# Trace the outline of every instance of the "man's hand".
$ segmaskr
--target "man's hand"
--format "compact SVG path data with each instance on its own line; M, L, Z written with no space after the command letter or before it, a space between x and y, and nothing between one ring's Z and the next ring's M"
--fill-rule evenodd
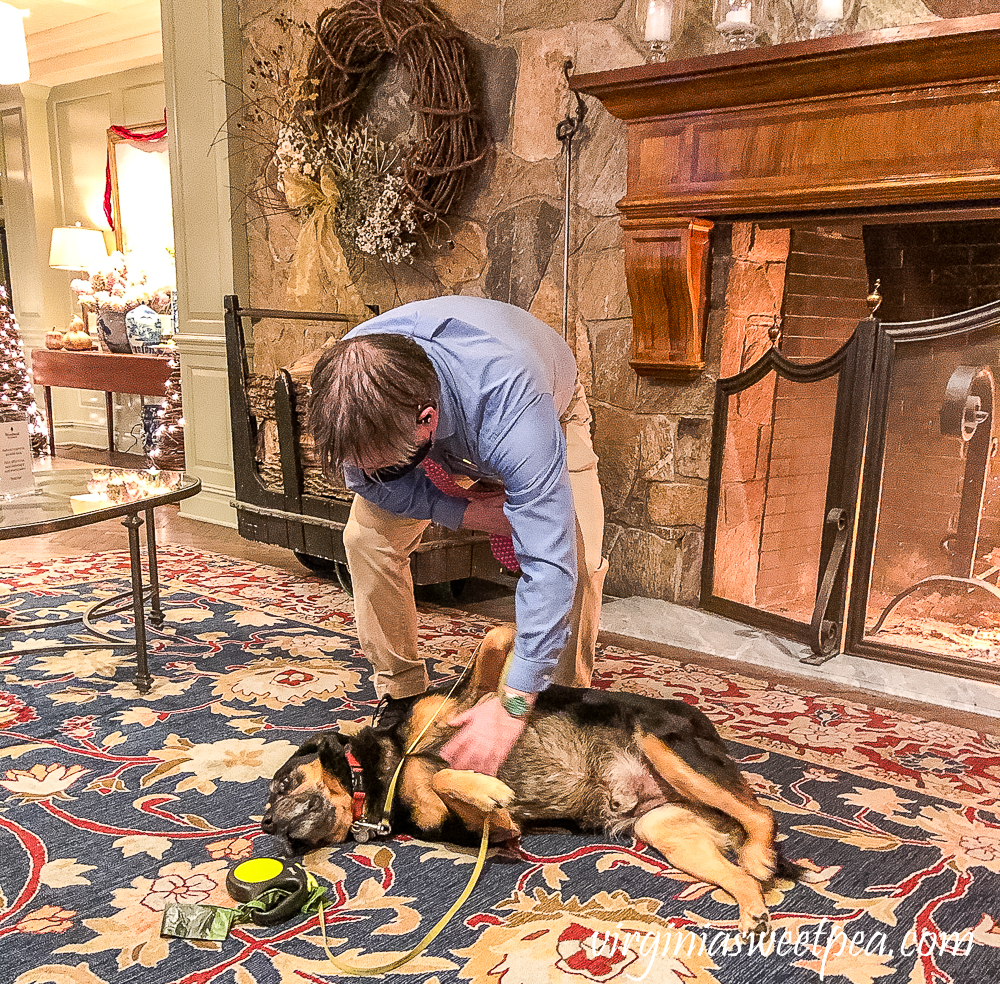
M452 719L449 723L461 729L442 747L441 754L452 768L494 776L524 729L525 719L512 717L504 710L498 697L492 696Z
M460 528L486 532L492 535L510 536L512 531L509 521L503 511L503 506L506 500L503 492L496 495L484 498L471 500L466 508Z

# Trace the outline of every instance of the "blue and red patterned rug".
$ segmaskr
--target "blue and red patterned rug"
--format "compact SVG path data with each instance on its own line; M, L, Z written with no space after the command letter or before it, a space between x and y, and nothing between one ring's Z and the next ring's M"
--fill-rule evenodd
M132 683L131 655L98 649L61 655L32 655L40 630L0 638L0 945L4 982L92 984L264 984L337 980L325 956L315 915L271 929L238 926L221 945L160 938L162 911L170 901L230 905L224 875L236 861L276 849L257 828L270 774L307 735L340 722L365 723L375 705L365 660L355 649L351 599L328 582L185 549L165 549L160 560L167 625L150 637L154 690L142 697ZM1000 975L1000 757L1000 739L662 657L605 647L598 653L596 685L695 701L716 723L787 836L784 852L815 870L812 883L778 884L768 897L775 932L761 952L735 937L736 906L725 893L681 875L641 843L555 829L527 833L518 845L492 850L482 878L461 912L426 952L388 977L432 983L475 981L512 984L649 981L683 984L896 980L916 984L996 980ZM348 961L377 966L412 948L459 894L471 871L475 851L398 838L313 852L306 863L329 890L328 932L334 953ZM19 618L81 610L92 596L128 589L128 555L116 553L6 569L0 577L0 606ZM448 676L467 659L489 624L485 620L442 609L423 609L419 634L435 677Z

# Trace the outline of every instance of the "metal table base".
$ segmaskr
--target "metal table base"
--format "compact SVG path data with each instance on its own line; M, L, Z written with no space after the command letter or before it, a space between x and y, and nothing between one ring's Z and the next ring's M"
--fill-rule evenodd
M136 649L136 685L142 694L150 692L152 680L148 665L145 602L148 597L150 604L149 622L157 629L162 627L165 617L160 605L160 600L153 509L144 510L145 518L137 513L131 514L121 521L128 531L131 575L131 590L92 603L82 615L15 623L0 627L0 635L32 629L44 629L80 622L94 640L69 643L49 643L39 646L27 646L19 651L33 654L102 648L119 649ZM134 636L130 639L112 635L94 625L98 619L127 610L131 605L134 618ZM149 584L144 586L139 529L145 522ZM128 598L127 603L111 607Z
M0 540L16 539L90 525L112 519L119 519L128 532L131 590L95 602L81 615L31 621L15 621L17 613L13 613L9 624L0 627L0 636L29 629L46 629L80 622L83 629L72 642L55 642L21 648L32 653L55 652L101 648L136 650L136 684L141 693L148 693L152 685L147 646L147 621L158 630L163 625L155 535L154 511L159 506L175 503L199 493L202 484L196 477L178 473L167 473L169 484L162 488L155 487L143 498L115 501L81 512L76 511L74 498L87 488L94 473L90 470L62 470L36 475L34 492L6 499L0 511ZM97 622L107 616L127 611L131 604L134 629L130 636L98 627ZM139 530L146 523L147 578L145 584Z

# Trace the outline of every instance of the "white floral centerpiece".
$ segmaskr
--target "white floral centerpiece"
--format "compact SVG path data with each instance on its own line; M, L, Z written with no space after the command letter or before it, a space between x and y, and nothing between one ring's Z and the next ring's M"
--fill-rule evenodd
M147 282L145 271L130 271L124 255L116 250L99 269L90 273L89 278L72 280L71 287L77 294L82 308L96 311L99 338L103 348L110 352L127 353L131 351L125 324L126 313L135 308L146 304L158 314L170 314L173 288L167 285L154 287Z

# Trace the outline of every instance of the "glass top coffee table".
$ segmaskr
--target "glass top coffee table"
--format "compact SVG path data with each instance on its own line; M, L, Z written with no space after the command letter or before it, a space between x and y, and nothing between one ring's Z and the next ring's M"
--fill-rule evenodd
M0 635L81 622L94 640L31 646L32 653L102 648L136 649L136 684L141 693L148 692L153 682L148 667L144 597L150 596L150 622L159 629L165 619L160 604L153 514L156 507L190 498L201 490L201 480L181 472L146 472L124 469L74 469L35 474L36 491L8 498L0 497L0 541L45 534L93 524L120 517L128 532L131 573L131 590L96 602L81 615L32 622L12 622L0 627ZM134 637L123 639L97 628L94 622L100 617L126 610L129 596L134 613ZM144 586L139 529L145 521L149 587Z

